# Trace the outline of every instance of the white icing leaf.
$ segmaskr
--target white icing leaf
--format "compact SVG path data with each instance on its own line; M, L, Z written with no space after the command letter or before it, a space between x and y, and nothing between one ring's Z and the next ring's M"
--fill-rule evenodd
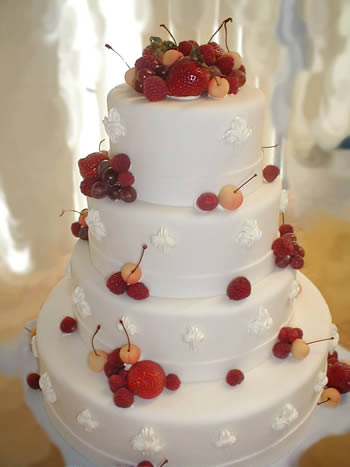
M252 129L248 128L246 120L239 116L237 116L231 121L231 126L224 134L223 138L226 143L240 145L245 143L252 132Z
M125 315L120 319L124 322L123 323L125 328L129 335L134 335L137 331L135 324L131 322L129 318ZM117 327L118 329L119 330L124 333L124 330L122 324L118 321Z
M280 415L275 418L272 426L273 430L278 431L282 430L286 428L293 422L298 418L299 414L297 410L291 403L288 403L283 406Z
M151 240L152 244L156 247L160 249L165 253L167 252L169 247L173 247L176 246L176 242L174 238L170 236L169 232L168 234L168 229L164 227L161 227L157 234L152 235Z
M231 432L228 430L222 430L219 435L217 439L214 443L217 448L227 447L233 445L237 440L236 436Z
M34 335L33 337L32 335L31 342L31 347L33 354L37 359L39 355L38 356L37 342L36 335Z
M338 345L339 343L339 336L338 332L337 327L334 323L332 323L330 331L330 337L331 337L335 338L329 341L329 353L333 353Z
M286 212L288 205L288 194L287 190L283 189L281 193L280 204L280 211L284 213Z
M257 221L254 219L247 219L244 223L236 239L236 243L241 246L250 248L256 241L261 240L262 232L258 225Z
M316 383L314 387L314 391L317 393L322 392L324 388L327 384L328 382L328 378L326 373L324 372L320 372L317 377Z
M86 218L86 224L87 224L89 228L89 232L96 240L100 240L104 237L106 236L106 230L104 225L101 220L99 211L94 209L89 209L88 214Z
M144 454L151 454L159 452L162 448L161 442L156 436L153 427L143 427L135 437L131 441L131 446L134 450L142 452Z
M53 403L57 400L56 394L53 388L51 380L48 374L45 371L40 377L39 381L39 385L46 400L51 403Z
M183 338L184 342L189 344L190 345L190 349L193 351L197 350L199 344L203 342L205 339L205 335L203 331L197 327L193 326L189 326L186 331L186 332L183 336Z
M291 301L295 299L300 293L301 291L301 287L300 283L296 280L293 280L291 286L288 297Z
M78 286L77 286L74 291L72 297L73 302L76 306L78 313L84 317L87 317L92 315L91 311L90 306L86 300L85 293L84 289L82 287Z
M93 418L93 417L89 409L87 408L82 411L77 417L77 422L81 425L82 425L84 429L88 432L90 432L94 430L99 426L99 422Z
M125 126L121 122L120 115L117 109L114 107L109 110L108 117L104 118L103 122L106 132L112 143L117 143L120 137L126 135L126 130Z
M249 323L248 328L248 333L252 335L260 335L267 331L267 330L271 328L273 321L271 316L267 309L262 306L260 306L253 320Z

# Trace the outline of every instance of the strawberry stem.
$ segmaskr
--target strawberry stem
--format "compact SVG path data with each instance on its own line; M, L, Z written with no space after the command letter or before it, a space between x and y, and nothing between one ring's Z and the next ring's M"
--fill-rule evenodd
M329 337L331 338L326 338L313 341L309 342L306 343L309 345L315 343L316 343L329 340L333 340L335 338L333 337Z
M95 332L94 333L92 337L91 343L92 345L93 350L96 356L98 356L98 355L94 346L94 339L99 330L100 330L101 326L102 325L98 325Z
M130 339L124 324L122 319L119 320L119 321L122 326L125 333L127 337L128 343L128 352L130 352L130 345L131 347Z
M245 185L251 180L257 176L256 172L253 176L252 176L238 187L238 188L235 189L234 192L235 193L241 188Z
M220 30L223 26L224 24L225 26L227 22L232 22L232 18L230 17L226 19L220 24L219 28L213 33L213 34L208 41L209 44L213 38Z
M106 48L111 50L119 56L127 66L130 71L131 68L121 55L111 46L109 44L105 44L105 46Z
M101 145L105 140L106 139L102 139L99 144L99 152L101 152Z
M169 34L173 40L173 41L177 47L177 42L175 38L166 25L162 24L160 24L160 27L163 27Z

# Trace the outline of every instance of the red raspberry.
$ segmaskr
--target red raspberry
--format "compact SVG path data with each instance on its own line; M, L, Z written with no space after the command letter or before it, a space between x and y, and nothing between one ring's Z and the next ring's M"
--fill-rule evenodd
M295 234L292 232L288 232L284 234L283 233L283 238L287 238L288 240L292 241L293 245L296 246L297 242L297 238Z
M109 386L112 392L115 393L119 388L127 386L126 385L126 378L119 374L112 374L109 378L108 383L109 381Z
M141 300L145 299L149 297L149 291L145 284L141 282L140 282L127 286L127 292L128 296L136 300Z
M135 363L130 369L128 373L127 383L130 390L136 395L145 399L151 399L158 396L163 390L166 384L166 376L162 367L156 362L149 360L143 360Z
M288 343L291 344L297 339L302 339L303 335L303 331L299 328L289 328L288 331Z
M115 374L119 374L120 370L121 372L120 368L113 367L108 361L107 361L105 365L104 366L104 372L108 379L109 378Z
M227 287L226 295L232 300L239 300L247 298L250 295L251 291L251 285L248 279L244 277L241 276L236 278L231 281Z
M289 233L293 233L294 231L294 229L292 225L288 224L283 224L279 226L279 228L280 236L284 236L282 235Z
M233 369L228 372L226 376L226 381L229 385L233 386L241 384L244 379L244 375L241 370L237 369Z
M181 383L181 382L177 375L175 374L168 374L166 377L166 388L169 390L176 390L180 387Z
M334 358L338 359L338 355L337 351L333 351L333 352L332 354L328 353L328 359L333 358Z
M138 463L137 467L154 467L154 465L149 461L143 461L139 463Z
M121 153L114 156L113 157L110 162L110 165L115 172L124 172L129 170L131 163L130 159L126 154L122 153Z
M229 54L225 53L217 58L216 63L216 65L224 75L229 75L233 70L234 62L234 58Z
M126 408L130 407L133 403L134 401L134 397L131 391L124 387L120 387L114 394L114 402L117 406L122 408Z
M277 342L273 347L273 353L276 358L283 359L287 358L291 351L291 346L289 343L281 342Z
M127 285L125 281L124 281L122 277L121 272L117 272L110 276L107 281L106 284L110 291L114 293L115 294L120 295L124 293L127 287Z
M290 343L289 341L289 337L288 335L290 330L294 328L288 327L282 327L279 332L278 336L278 340L283 343Z
M281 267L279 268L284 268L288 266L289 265L291 260L291 256L289 255L287 255L283 257L275 257L275 262L276 266Z
M124 363L120 358L119 353L120 355L120 348L116 348L109 354L108 359L108 363L112 369L119 369L124 368Z
M77 321L73 318L69 316L67 316L61 321L60 326L60 330L64 333L73 333L77 328Z
M276 179L280 172L280 170L277 166L273 165L267 165L263 170L263 176L266 181L266 182L270 183L272 182Z
M328 358L328 366L334 365L334 364L338 362L338 359L336 358Z
M229 84L229 90L228 94L237 94L239 90L239 81L237 77L235 76L227 76L226 78Z
M75 222L71 224L71 231L74 236L79 238L80 234L81 224L79 222Z
M97 171L99 163L103 160L107 160L109 155L105 152L96 152L91 154L86 157L79 160L78 164L81 176L85 179L95 178L96 179L99 177Z
M208 44L204 44L204 45L199 46L199 51L202 57L205 64L209 66L214 65L216 61L216 54L214 48Z
M120 186L122 187L131 186L135 181L135 179L132 173L127 171L128 172L123 172L119 173L117 181Z
M301 269L304 265L304 261L303 257L298 255L293 255L290 262L290 266L294 269Z
M134 84L134 87L135 91L141 94L143 94L143 83L137 80L136 80Z
M332 387L336 389L341 393L345 393L350 392L350 366L344 363L339 361L328 367L327 375L328 379L327 387Z
M87 179L83 180L80 184L80 190L83 195L90 197L92 197L91 193L91 189L94 184L97 180L94 178L90 179Z
M144 84L144 81L147 77L152 76L154 75L153 71L149 69L141 69L137 71L136 76L136 80L137 80Z
M294 254L302 257L306 256L305 255L305 251L303 247L297 244L295 245Z
M217 58L225 53L225 50L215 42L210 42L209 45L215 50L216 56Z
M159 57L154 56L156 55L147 54L137 59L135 63L135 66L138 70L146 68L155 71L158 65L161 64L161 58Z
M288 255L292 255L294 251L294 245L290 239L283 237L279 237L273 242L271 247L275 256L281 258L282 258Z
M210 211L216 208L218 204L218 199L216 195L213 193L208 192L201 194L198 198L196 202L198 208L204 211Z
M30 373L32 374L28 374L26 379L27 381L28 386L33 389L40 389L39 381L40 377L41 376L37 373Z
M178 45L178 50L185 56L191 55L190 54L191 52L193 47L198 47L198 43L192 40L187 40L189 41L181 41Z
M161 77L157 76L150 76L144 80L143 85L143 94L149 101L153 102L163 100L168 93L168 88L166 83Z
M196 61L186 58L178 60L170 67L166 81L169 91L169 95L181 97L188 96L198 96L208 89L208 87L210 76L210 72Z
M242 64L238 70L243 72L246 73L246 69L244 65Z

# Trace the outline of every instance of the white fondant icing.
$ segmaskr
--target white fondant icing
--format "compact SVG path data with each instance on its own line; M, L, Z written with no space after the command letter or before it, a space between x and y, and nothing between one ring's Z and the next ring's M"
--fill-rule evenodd
M76 306L76 308L79 314L83 317L87 317L92 315L91 309L87 301L86 300L85 292L83 288L79 286L77 286L74 290L72 297L73 302Z
M71 265L71 261L69 259L66 264L65 274L67 279L71 279L72 277Z
M286 212L288 205L288 194L287 190L283 189L281 193L280 204L280 211L284 213Z
M244 144L252 133L252 129L247 127L247 121L243 118L239 116L235 116L232 120L230 128L225 132L223 138L226 143L240 145Z
M228 430L222 430L219 435L217 439L214 443L217 448L221 448L230 446L236 443L237 439L235 435L231 432Z
M138 433L131 441L131 446L134 450L142 452L144 454L153 454L159 452L162 448L162 443L155 434L153 427L143 427Z
M176 242L174 238L168 233L168 229L164 227L161 227L156 235L152 235L151 240L152 244L156 247L163 251L165 253L167 252L169 247L173 247L176 246Z
M31 342L31 346L33 354L37 359L38 357L38 353L37 342L36 335L34 335L33 337L32 335Z
M126 127L122 124L119 112L114 106L113 108L109 109L108 116L103 119L103 123L105 128L105 130L112 143L117 143L121 136L126 136Z
M337 327L334 323L332 323L330 331L330 337L333 337L333 339L329 341L329 353L333 353L338 345L339 343L339 336L338 332Z
M195 326L188 326L187 330L183 336L183 340L184 342L189 344L189 346L192 351L196 351L198 348L199 344L200 344L204 341L206 336L202 330Z
M104 225L101 220L99 211L95 209L89 209L88 214L86 218L86 222L89 228L89 234L93 235L96 239L96 240L100 240L106 236L106 230Z
M89 409L87 408L77 415L77 420L78 424L82 425L85 431L90 432L96 430L99 425L99 423L92 415Z
M244 223L241 230L238 235L236 239L237 244L241 246L247 247L251 247L255 242L261 239L262 232L258 225L257 220L253 219L247 219Z
M327 385L328 379L327 374L324 372L320 372L317 376L316 382L314 388L314 392L318 393L323 391L324 387Z
M273 323L272 317L268 311L264 306L260 306L253 320L249 323L248 328L248 333L252 335L261 335L269 329L270 329Z
M137 331L136 325L132 322L128 316L124 315L121 319L123 322L125 328L129 335L134 335ZM121 323L118 320L117 326L118 330L124 333L124 329Z
M53 388L51 380L48 374L49 373L44 372L40 377L39 381L39 385L41 389L44 396L48 402L53 403L55 402L57 398L56 395L55 391Z
M288 297L291 301L295 299L299 295L301 291L301 287L299 282L295 279L294 281L293 279L291 286Z
M297 409L290 403L286 403L283 407L281 411L279 416L278 416L274 419L272 427L274 431L278 431L283 430L286 428L297 419L299 415Z

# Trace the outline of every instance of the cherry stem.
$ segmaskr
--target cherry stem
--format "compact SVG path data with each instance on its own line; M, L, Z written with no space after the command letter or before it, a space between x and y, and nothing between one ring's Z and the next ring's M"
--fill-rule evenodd
M140 258L138 262L135 266L135 267L130 273L128 277L135 272L138 267L140 264L143 258L145 250L147 249L147 245L145 243L142 247L142 252Z
M331 398L328 398L325 400L317 403L318 406L323 404L331 400Z
M24 329L27 331L31 333L32 331L32 329L30 329L25 326Z
M320 342L329 340L333 340L335 338L333 337L328 337L330 338L321 339L305 343L309 345L311 344Z
M122 319L119 321L122 326L125 333L127 337L128 343L128 352L130 352L130 347L131 345L129 336L123 321Z
M162 24L160 24L160 27L163 27L169 34L173 40L173 41L177 47L177 42L175 38L166 25Z
M225 21L224 25L225 33L225 45L228 52L229 52L229 49L227 39L227 24Z
M160 465L159 467L163 467L164 465L168 463L168 459L165 459Z
M213 34L208 41L209 44L213 38L220 30L223 26L224 24L225 26L227 22L232 22L232 18L230 17L226 19L220 24L219 28L213 33Z
M263 149L275 148L279 146L279 144L275 144L275 145L266 146L262 146L262 150Z
M130 71L131 67L129 65L124 59L113 47L108 44L105 44L105 46L106 48L111 50L119 56L127 66Z
M61 214L60 212L59 217L61 217L65 214L63 213L70 212L74 212L80 215L82 213L76 210L70 210L62 209Z
M234 194L235 193L239 190L250 181L258 175L256 173L252 176L237 188L234 190Z
M99 144L99 152L101 152L101 145L105 140L106 139L102 139Z
M99 330L100 330L101 326L102 325L98 325L95 332L94 333L92 337L91 343L92 345L93 350L96 356L98 356L98 355L94 346L94 339Z
M282 218L282 224L285 224L285 220L284 213L283 211L281 212Z

